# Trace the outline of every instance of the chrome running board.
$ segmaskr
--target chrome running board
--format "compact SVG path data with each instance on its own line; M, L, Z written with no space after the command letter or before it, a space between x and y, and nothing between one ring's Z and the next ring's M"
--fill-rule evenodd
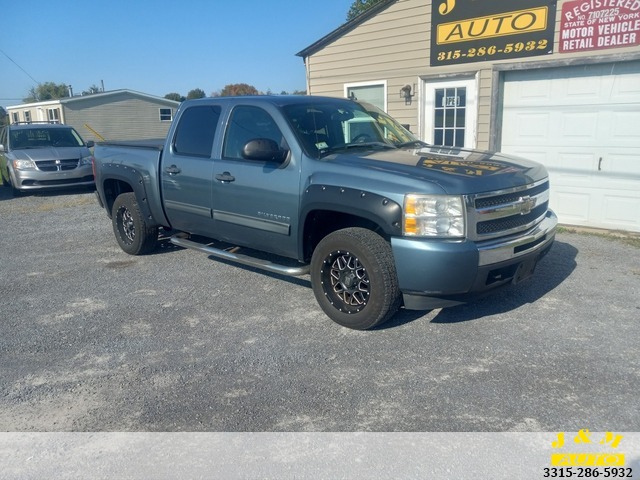
M310 273L310 265L302 265L298 267L282 265L271 262L267 260L257 258L242 254L235 253L238 249L238 247L228 250L217 248L210 245L193 241L189 239L187 234L183 233L174 234L170 239L171 243L178 246L199 251L215 257L239 263L271 272L283 275L292 276L301 276Z

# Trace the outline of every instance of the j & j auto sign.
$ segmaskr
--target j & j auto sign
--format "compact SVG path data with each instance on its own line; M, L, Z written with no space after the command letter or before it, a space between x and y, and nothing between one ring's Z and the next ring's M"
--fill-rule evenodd
M440 0L432 3L431 66L445 65L550 54L553 50L553 43L556 2L541 0L521 0L516 3L510 0L496 0L489 2L481 2L470 0Z

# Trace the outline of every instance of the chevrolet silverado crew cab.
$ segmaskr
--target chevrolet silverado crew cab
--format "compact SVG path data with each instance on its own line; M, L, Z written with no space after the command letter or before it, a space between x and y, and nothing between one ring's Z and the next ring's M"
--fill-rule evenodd
M349 328L368 329L387 321L400 308L424 310L455 305L478 293L527 278L554 241L557 219L549 207L549 180L544 166L527 160L496 153L428 145L419 140L388 115L371 105L347 99L306 96L213 97L183 102L164 142L101 143L96 146L94 166L98 200L110 217L117 242L125 252L134 255L148 253L156 247L160 228L173 233L171 243L218 257L285 275L310 275L313 291L322 310L334 321Z
M79 186L94 186L92 167L92 156L89 148L94 147L93 140L86 144L74 128L66 125L43 123L29 123L25 124L11 124L0 129L0 175L4 186L11 186L14 194L28 191Z

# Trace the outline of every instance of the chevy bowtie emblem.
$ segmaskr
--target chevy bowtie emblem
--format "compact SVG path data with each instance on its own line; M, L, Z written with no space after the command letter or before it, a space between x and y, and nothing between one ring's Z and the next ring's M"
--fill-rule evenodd
M60 165L62 163L61 160L57 159L56 158L55 163L56 165Z
M525 215L529 214L536 205L538 200L529 196L525 196L518 199L518 203L520 206L520 214Z

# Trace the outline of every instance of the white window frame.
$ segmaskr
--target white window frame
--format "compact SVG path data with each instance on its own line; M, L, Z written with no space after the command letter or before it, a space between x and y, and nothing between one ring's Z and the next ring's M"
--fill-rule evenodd
M30 110L25 110L24 112L23 110L24 122L27 123L31 123L33 122Z
M159 118L160 122L171 122L173 119L173 110L172 108L164 107L160 107L159 110ZM169 112L169 117L168 119L164 118L163 117L163 110L168 110Z
M388 95L387 80L378 80L376 81L357 82L344 84L344 97L347 98L349 97L349 89L354 88L360 87L375 86L383 86L383 91L384 103L383 110L387 113L388 99Z
M58 108L48 108L47 111L47 118L48 122L60 124L61 123L60 114L60 109Z
M20 116L19 112L11 112L11 121L14 125L15 124L20 122Z
M421 96L423 100L421 103L422 110L421 117L423 125L421 127L422 139L428 143L433 143L434 139L433 135L435 110L434 99L436 89L445 88L462 87L466 88L465 131L465 141L464 148L476 148L477 142L478 102L478 79L476 74L475 76L453 77L442 79L423 79Z

